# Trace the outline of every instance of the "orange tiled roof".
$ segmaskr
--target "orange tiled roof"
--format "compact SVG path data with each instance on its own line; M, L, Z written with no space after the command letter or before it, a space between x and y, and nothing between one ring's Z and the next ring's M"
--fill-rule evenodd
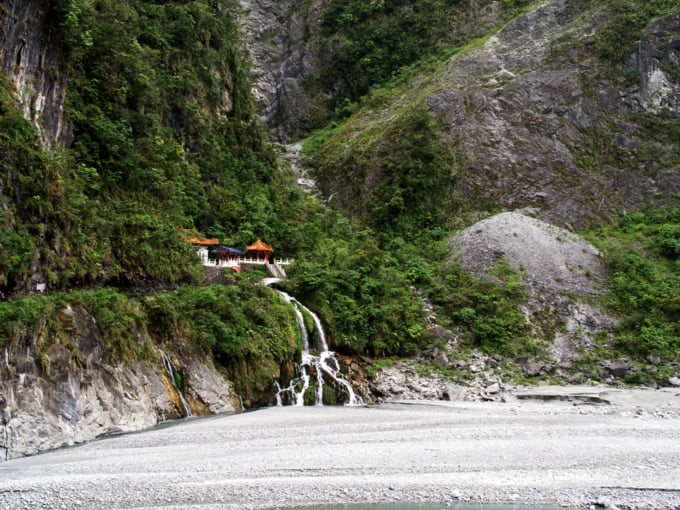
M245 249L248 251L267 251L274 252L273 248L269 245L263 242L262 242L259 237L256 242L250 245Z
M187 240L190 243L194 245L214 245L219 244L219 240L217 239L209 239L192 237Z

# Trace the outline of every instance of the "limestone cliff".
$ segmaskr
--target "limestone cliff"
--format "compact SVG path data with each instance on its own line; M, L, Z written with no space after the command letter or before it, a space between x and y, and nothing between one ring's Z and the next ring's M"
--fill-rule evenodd
M34 126L46 145L65 140L69 135L64 120L64 105L66 89L66 77L60 73L61 54L54 34L49 25L47 15L50 5L50 0L25 1L21 0L8 0L0 3L0 60L2 71L12 80L18 92L19 103L26 117Z
M0 370L0 461L87 441L106 435L147 429L164 420L180 418L185 415L176 389L161 363L160 353L144 330L133 332L131 341L145 349L145 359L124 361L110 355L95 319L81 307L67 307L59 311L60 322L69 324L67 338L56 338L44 322L30 331L21 332L19 340L4 350ZM195 415L234 412L238 399L224 375L218 372L210 359L185 354L182 358L174 356L176 367L182 378L184 393Z
M315 111L322 108L323 96L311 96L304 88L305 80L319 71L321 47L318 32L319 17L325 0L284 1L262 0L240 0L244 10L244 23L248 38L248 48L254 67L254 93L260 105L262 121L268 126L271 137L281 142L286 142L297 137L314 123Z

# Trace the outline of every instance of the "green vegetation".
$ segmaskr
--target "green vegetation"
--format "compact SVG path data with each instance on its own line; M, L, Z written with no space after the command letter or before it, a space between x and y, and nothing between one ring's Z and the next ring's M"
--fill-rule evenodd
M289 272L286 288L302 302L314 310L324 319L327 332L336 348L345 352L384 355L396 354L407 355L415 352L420 342L423 328L421 305L415 293L409 286L409 279L400 269L399 260L379 248L372 232L368 230L352 232L353 225L337 216L335 231L339 235L337 239L329 238L316 250L312 259L298 262Z
M519 279L521 275L500 260L489 277L481 280L464 272L455 264L443 271L446 248L445 242L421 237L425 250L398 238L393 240L382 250L372 232L367 230L354 233L346 231L342 237L351 241L328 241L323 250L318 251L313 261L297 263L290 271L286 289L320 313L336 348L347 353L363 353L379 357L412 355L430 342L425 327L420 294L425 294L436 308L439 324L461 332L460 349L478 349L488 353L501 353L505 355L535 354L536 349L524 316L518 307L525 302L525 294Z
M24 285L28 277L33 259L42 255L34 244L37 237L49 238L54 235L55 228L51 223L56 221L58 213L64 205L64 187L59 177L54 159L44 152L33 128L25 121L12 96L10 83L4 76L0 76L0 189L2 193L0 197L0 290ZM41 219L53 220L41 225Z
M409 66L451 51L459 34L446 37L437 31L443 26L451 26L451 16L461 15L462 3L429 2L430 13L437 12L437 20L427 18L416 6L402 2L365 2L360 5L349 0L331 2L323 20L323 32L332 54L324 78L336 86L336 121L307 138L305 152L331 205L371 229L384 261L397 260L400 252L420 250L421 269L427 276L418 285L438 308L438 320L463 333L467 345L487 352L538 354L542 349L532 341L528 325L519 308L525 298L516 274L499 266L496 276L479 282L454 267L444 277L433 246L459 223L470 206L452 192L459 177L465 173L464 155L454 153L446 127L420 104L431 82L426 72L410 85L399 79ZM671 312L673 299L661 304L675 275L662 271L643 285L636 280L624 289L628 276L613 280L610 309L624 315L634 311L621 305L625 292L642 291L646 299L659 292L653 309L639 312L656 325L622 326L613 351L621 354L654 353L666 359L678 356L675 341L677 319ZM605 166L626 167L649 156L672 168L677 163L679 143L676 120L663 114L633 118L643 142L634 154L616 146L609 131L599 128L584 133L582 152L576 156L578 164L595 175ZM603 8L613 14L592 47L614 69L618 68L649 20L677 9L677 1L648 2L612 0L592 7ZM624 248L602 247L615 273L633 271L630 261L618 261ZM674 253L673 227L666 227L656 249ZM371 333L362 333L367 352L388 354L401 352L372 346ZM528 3L503 2L508 17L516 13ZM326 307L332 317L343 312L346 307L336 302ZM396 273L403 275L410 269L396 262ZM545 323L547 337L560 325ZM640 350L629 342L644 342L648 347ZM471 207L492 208L493 204L475 204ZM416 29L393 29L401 24ZM417 46L428 40L428 50ZM323 297L313 298L309 299L323 303ZM414 343L423 346L424 337ZM429 23L426 30L419 23ZM336 294L346 292L337 287Z
M468 345L487 353L496 353L507 355L535 354L535 347L531 339L529 328L523 315L518 306L525 301L525 293L520 280L520 273L513 270L501 258L487 277L480 280L464 272L458 265L452 264L443 280L434 287L432 299L440 311L440 318L450 326L461 330Z
M593 241L600 244L611 272L610 291L605 303L623 319L615 336L615 347L630 356L643 360L649 355L659 356L663 359L677 360L680 355L680 208L654 209L632 213L622 218L616 226L602 228L596 231Z
M367 133L348 142L344 136L334 136L321 145L311 161L322 188L330 190L355 190L362 187L362 191L338 193L334 204L380 233L386 239L401 235L410 241L430 230L440 230L455 210L453 192L456 176L455 159L451 149L439 136L443 126L433 118L423 106L401 112L384 125L376 124L367 128L374 136Z
M76 345L81 336L101 335L104 354L101 359L116 365L120 360L156 359L157 355L145 340L147 332L155 343L189 356L198 353L210 353L227 370L239 393L253 403L271 386L273 377L279 377L281 364L297 359L300 347L299 335L293 310L271 290L243 280L237 284L229 286L196 287L188 286L148 296L127 295L110 288L94 291L79 291L34 297L24 297L0 303L0 348L12 343L38 339L39 359L44 359L43 370L49 371L49 358L44 355L51 345L59 343L73 353L76 362L87 357L88 352L81 352ZM80 309L93 317L96 325L92 331L81 330L73 317L81 314Z
M460 0L420 0L416 2L408 0L332 0L325 9L321 25L321 34L329 54L320 78L326 90L332 91L332 107L341 118L356 111L357 105L373 86L384 84L413 64L427 57L451 53L450 49L475 36L472 28L461 24L460 20L477 16L469 4ZM532 3L532 0L503 0L502 5L504 12L499 20L507 20L518 14L520 9Z
M386 82L402 67L410 64L427 55L441 50L441 41L449 37L452 19L458 11L456 7L459 2L442 0L426 0L414 3L397 0L366 1L356 0L333 0L324 13L321 26L326 45L331 49L331 56L321 78L329 89L337 87L339 91L335 100L338 105L344 105L346 111L350 103L355 103L366 94L372 85Z
M431 84L428 75L415 87L405 81L419 67L435 62L497 26L478 33L462 22L471 5L457 0L332 0L323 15L322 32L329 59L318 81L330 98L335 122L313 135L304 149L333 210L293 186L291 173L280 166L257 121L251 95L250 70L240 54L243 42L235 13L240 7L237 0L148 1L139 0L57 0L50 3L52 28L62 39L65 62L51 71L68 80L66 119L74 135L71 145L48 152L16 106L11 84L0 76L0 289L13 296L0 304L0 347L38 338L40 366L49 371L48 347L60 342L82 364L75 341L78 332L64 308L82 308L93 316L102 335L108 360L152 359L155 343L178 351L211 353L227 370L246 400L255 401L300 349L294 311L274 293L238 277L228 286L195 287L204 274L181 229L193 228L226 244L243 247L259 236L276 247L276 255L296 257L284 285L286 290L321 316L333 349L381 357L411 355L429 343L422 302L432 303L439 323L460 334L460 348L506 355L541 355L520 307L527 300L517 272L500 262L487 278L473 278L456 265L446 266L446 239L473 206L483 210L493 205L465 203L453 190L466 169L464 155L456 153L445 122L435 117L421 101ZM680 349L680 265L680 211L671 210L629 214L618 225L592 232L613 271L606 306L624 318L610 352L677 360ZM607 0L614 16L594 45L599 56L618 65L647 20L678 7L670 0ZM660 115L634 119L672 166L679 161L677 120ZM577 164L595 175L602 166L620 164L608 134L585 141ZM533 2L526 0L503 0L498 22L509 19ZM22 296L35 276L43 276L52 295L35 297ZM643 376L633 372L628 382L641 381Z
M50 20L63 41L66 61L53 71L68 78L66 118L73 131L73 144L48 154L13 102L11 85L3 78L0 84L0 146L4 179L2 201L7 207L0 217L0 287L6 291L27 288L29 275L36 265L51 289L105 283L126 287L152 281L172 283L197 281L201 275L194 256L179 228L194 227L227 243L243 246L259 235L278 245L298 249L295 230L307 228L292 215L304 201L290 193L291 178L277 169L275 157L255 122L248 69L240 55L241 41L237 21L231 13L239 4L230 0L156 3L139 0L107 1L62 0L51 4ZM282 215L288 225L280 229Z
M596 49L599 56L606 59L615 64L622 64L631 52L636 41L638 41L645 27L651 19L672 12L678 8L677 0L607 0L605 3L609 12L608 21L605 27L598 31L596 38Z

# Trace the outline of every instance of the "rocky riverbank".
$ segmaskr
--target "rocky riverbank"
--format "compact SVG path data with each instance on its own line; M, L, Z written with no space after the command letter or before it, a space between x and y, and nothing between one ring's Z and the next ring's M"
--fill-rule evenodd
M598 508L672 509L680 506L680 472L676 469L680 458L680 393L676 390L614 390L602 387L550 388L527 390L513 403L481 402L417 402L360 407L277 407L230 416L191 420L145 433L126 435L0 464L0 509L81 508L264 509L337 503L384 503L395 502L551 504Z

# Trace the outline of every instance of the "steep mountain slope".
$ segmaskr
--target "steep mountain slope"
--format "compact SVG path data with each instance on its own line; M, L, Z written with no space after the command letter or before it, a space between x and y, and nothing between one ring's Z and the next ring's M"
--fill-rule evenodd
M221 284L203 286L205 272L186 240L186 228L233 246L244 246L259 236L296 260L282 286L322 318L329 341L357 373L373 373L396 356L418 355L447 381L541 376L667 384L676 379L680 332L677 260L680 255L680 211L672 208L635 213L610 226L622 212L676 201L678 188L678 9L675 0L556 0L532 3L526 0L247 1L41 0L21 2L0 1L0 293L0 346L2 350L0 443L9 455L56 445L41 441L40 421L63 444L114 430L141 427L178 411L171 383L183 387L204 412L230 408L238 391L246 406L271 404L278 378L283 384L294 375L300 335L293 309L270 289L253 284L262 274L217 275ZM571 228L602 224L589 235L603 247L601 260L574 267L581 287L549 290L536 286L512 252L523 240L560 248L559 240L542 234L554 228L536 219ZM293 174L277 157L257 119L259 111L274 139L285 143L325 124L304 143L304 162L315 175L324 203L293 186ZM491 266L479 271L452 256L458 230L493 212L521 209L525 237L505 242L503 214L464 231L474 242L460 245L473 260L491 253ZM174 381L162 375L160 348L169 353L179 369ZM554 283L575 275L559 261L543 279ZM496 229L483 246L476 234L491 224ZM574 243L567 264L590 245ZM612 294L593 292L593 283L612 288ZM599 315L598 305L625 320ZM561 346L583 349L561 355Z
M660 305L666 284L677 280L673 254L663 255L655 248L664 242L655 233L672 232L680 182L679 79L680 12L675 3L564 1L536 2L530 11L496 31L455 51L453 57L429 60L426 64L373 89L363 98L346 121L333 124L306 140L307 161L327 203L380 232L384 246L398 249L406 239L424 251L434 251L443 232L457 229L491 213L517 210L554 225L579 230L612 223L631 210L660 207L658 214L650 213L650 242L609 250L592 268L546 266L543 280L563 281L565 271L597 287L608 297L595 297L583 288L548 292L521 261L536 249L546 261L561 255L559 246L525 234L533 219L525 216L515 238L499 226L493 234L471 234L462 261L491 259L485 271L473 271L469 263L462 266L483 280L480 290L466 293L460 288L473 283L453 265L442 283L451 293L430 292L438 322L452 327L453 334L433 331L435 349L445 351L449 359L466 355L460 344L461 337L489 353L536 355L550 362L524 365L524 373L552 372L554 363L568 369L576 357L587 367L583 374L627 376L635 371L627 359L613 363L603 358L631 355L640 363L678 355L677 307ZM633 288L649 288L659 286L646 310L652 315L621 321L611 313L630 309L624 302L642 304L643 298ZM652 271L639 278L634 267L646 257L659 257L660 273ZM649 368L658 382L666 385L673 367ZM485 231L483 222L471 225L466 233ZM628 248L636 260L619 264ZM628 380L647 381L647 376L639 372ZM504 214L487 220L497 226ZM626 278L636 281L623 291ZM450 247L461 250L454 236ZM587 359L601 362L596 370ZM624 226L612 236L625 235ZM424 357L429 364L436 356Z
M404 144L411 120L408 111L424 107L438 123L438 135L450 152L450 184L452 195L445 207L451 214L534 207L540 218L574 228L612 219L630 209L674 199L679 189L677 119L680 113L678 72L678 12L650 22L634 51L626 54L626 62L620 68L601 58L596 42L603 37L613 14L606 2L546 2L529 14L519 18L488 39L451 58L444 66L434 68L368 103L361 113L329 137L311 159L325 196L333 199L342 210L357 211L370 223L376 211L370 200L385 181L394 180L402 195L418 193L395 175L386 159ZM362 167L347 179L347 167ZM437 170L427 164L422 171L434 175Z
M293 183L281 172L255 118L247 63L243 60L235 1L156 4L133 0L121 2L66 0L58 2L4 2L0 11L3 70L7 77L0 84L3 129L1 185L0 249L8 252L0 260L0 289L5 293L33 290L40 284L56 290L71 286L111 284L130 287L201 280L194 256L179 228L195 228L241 246L252 241L255 235L267 236L272 243L286 236L282 228L272 229L267 225L291 204L286 191Z

